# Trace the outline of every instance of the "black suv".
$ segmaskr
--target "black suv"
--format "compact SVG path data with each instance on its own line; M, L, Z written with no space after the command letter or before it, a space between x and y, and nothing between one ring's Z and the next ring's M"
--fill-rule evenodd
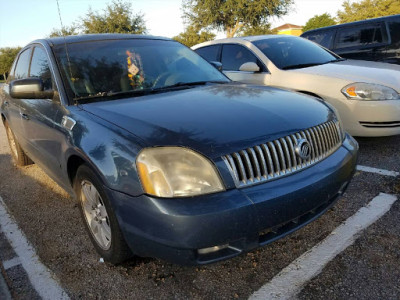
M333 51L340 56L351 59L378 61L391 63L400 64L400 15L394 15L385 17L377 18L331 26L308 31L302 34L301 36L317 43Z

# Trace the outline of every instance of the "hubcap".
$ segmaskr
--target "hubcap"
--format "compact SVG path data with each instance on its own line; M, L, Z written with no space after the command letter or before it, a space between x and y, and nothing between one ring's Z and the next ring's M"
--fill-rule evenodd
M106 208L102 199L99 193L92 183L86 180L81 182L81 197L82 205L86 221L91 232L97 243L102 249L107 250L110 248L111 242L111 231L109 219Z
M12 132L10 128L8 127L7 126L7 130L9 141L10 147L13 154L16 158L18 158L18 154L15 140Z

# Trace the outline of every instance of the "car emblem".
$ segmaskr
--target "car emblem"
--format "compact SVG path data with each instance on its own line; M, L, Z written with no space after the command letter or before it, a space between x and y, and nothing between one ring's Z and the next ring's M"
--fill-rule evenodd
M310 157L311 153L311 146L309 142L305 139L299 139L297 140L297 144L295 147L295 151L298 156L302 159L306 160Z

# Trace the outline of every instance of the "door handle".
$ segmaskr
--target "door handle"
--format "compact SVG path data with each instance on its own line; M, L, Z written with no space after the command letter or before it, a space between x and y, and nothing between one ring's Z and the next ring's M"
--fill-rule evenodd
M29 120L29 119L28 115L24 113L20 113L20 115L23 119L28 120Z

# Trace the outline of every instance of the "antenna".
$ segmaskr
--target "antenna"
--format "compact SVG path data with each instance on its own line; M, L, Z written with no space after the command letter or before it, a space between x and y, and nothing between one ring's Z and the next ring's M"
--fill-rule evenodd
M64 46L65 48L68 65L69 73L70 73L70 77L72 80L73 76L72 75L71 64L68 49L66 41L65 34L64 26L62 20L61 13L60 9L59 2L60 1L56 0L57 5L58 9L58 11L61 27L61 31L64 41ZM72 89L75 96L77 96L74 90Z

